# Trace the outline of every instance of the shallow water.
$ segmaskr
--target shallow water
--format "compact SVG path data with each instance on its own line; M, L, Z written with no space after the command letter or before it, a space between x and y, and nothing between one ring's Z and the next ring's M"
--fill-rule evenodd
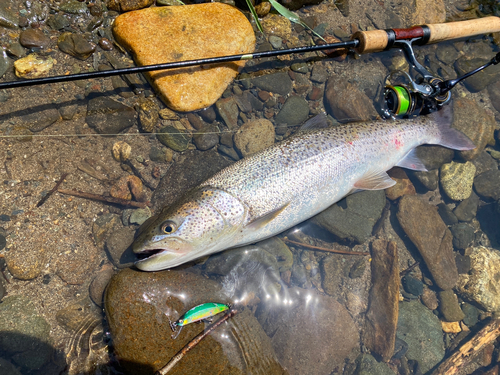
M3 290L0 316L0 374L52 374L153 373L192 338L209 326L203 323L186 326L177 340L172 342L168 320L176 320L191 307L204 302L230 302L241 307L238 314L216 330L178 364L177 373L268 373L313 374L351 374L366 371L373 374L393 372L404 374L431 373L449 353L489 322L494 313L461 292L449 309L460 306L465 314L457 328L441 324L450 313L437 306L437 296L446 299L437 281L397 217L400 200L386 198L382 192L359 193L339 202L335 216L343 225L327 231L312 219L268 242L215 255L171 272L147 273L118 270L131 266L129 253L115 255L130 243L138 224L121 224L130 213L120 206L54 193L38 208L37 204L65 173L69 173L60 187L107 196L120 178L135 174L130 166L115 160L111 151L118 140L130 144L132 164L154 189L143 188L155 211L233 160L227 147L200 152L192 140L187 151L172 151L159 142L155 133L141 133L136 109L116 112L121 119L135 124L119 134L102 136L88 126L87 109L92 98L110 98L133 108L146 97L161 109L166 108L143 79L134 89L127 85L118 90L110 78L0 90L0 234L7 244L0 249ZM355 92L356 110L329 120L333 126L353 119L378 100L384 77L394 69L408 69L400 50L359 56L349 55L345 61L336 61L315 53L262 61L251 61L223 96L237 100L238 127L249 119L269 118L274 124L277 142L298 131L298 126L284 127L274 121L289 95L304 97L309 107L306 118L331 108L324 100L325 81L334 75ZM439 206L441 216L453 232L453 261L457 261L459 273L469 272L471 246L487 246L498 255L500 238L498 201L480 194L477 214L457 223L449 213L461 202L448 198L441 185L429 190L416 173L408 172L410 182L426 205ZM410 27L411 10L392 2L327 2L298 11L299 16L326 25L327 34L348 35L360 28ZM491 102L499 89L492 89L495 76L492 72L480 92L461 84L453 89L453 109L469 121L479 117L478 132L489 122L496 130L496 141L490 139L485 151L474 162L477 173L498 169L500 115ZM60 5L54 1L26 2L11 0L12 6L32 22L38 20L51 39L50 55L57 61L49 75L91 71L115 57L128 64L131 58L116 49L108 53L98 47L93 56L83 62L59 51L55 42L60 33L47 27L45 14ZM418 59L431 71L446 79L456 77L455 61L465 56L490 60L499 49L490 36L481 36L460 41L414 48ZM447 21L475 18L497 10L488 3L445 2ZM92 18L89 14L70 15L70 30L93 37L109 36L112 14L105 15L103 24L91 32L85 31ZM283 96L258 87L252 78L280 72L293 85L290 94ZM499 349L494 342L482 352L480 360L468 362L463 374L494 368ZM394 341L394 326L381 324L379 314L392 314L382 307L381 296L399 305L399 322L395 350L390 343ZM286 47L309 44L312 40L307 32L295 27ZM215 120L208 122L196 114L198 121L216 126L221 135L231 132L220 112L213 107ZM123 275L115 279L105 318L101 294L112 273ZM0 41L6 46L19 39L20 28L0 28ZM433 226L432 215L423 214L415 227ZM1 81L15 80L12 56L8 58L10 66ZM385 335L370 343L372 321ZM373 264L386 265L385 278L377 279ZM401 291L383 288L405 276ZM179 112L176 119L188 127L194 120ZM155 125L155 132L173 122L160 118ZM385 243L372 244L376 238L395 242L397 251ZM357 254L334 254L309 245ZM273 48L261 37L257 38L263 49ZM434 157L442 164L449 156ZM420 349L418 342L432 342ZM121 358L113 355L113 345Z

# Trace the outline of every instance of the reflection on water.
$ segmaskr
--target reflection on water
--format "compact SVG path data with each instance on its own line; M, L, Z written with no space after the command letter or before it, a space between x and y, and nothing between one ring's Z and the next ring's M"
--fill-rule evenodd
M326 109L331 127L349 121L376 118L383 80L391 71L409 69L400 50L328 59L316 52L250 62L215 105L196 113L177 113L166 108L143 78L136 75L0 90L0 374L154 374L210 323L187 324L175 341L169 325L194 306L208 302L236 304L240 312L212 332L180 360L170 373L291 374L398 374L445 373L448 356L468 342L476 356L460 359L464 374L498 373L498 340L479 331L484 327L494 329L500 305L498 296L500 263L499 66L489 68L453 88L454 127L461 130L479 146L475 151L455 152L435 146L423 146L416 152L429 171L392 170L388 173L398 184L384 191L367 191L349 196L314 218L278 236L259 243L205 257L167 272L141 272L131 267L134 259L130 246L136 229L149 217L147 210L54 193L39 207L35 207L65 173L69 173L60 188L138 202L151 201L155 213L210 176L255 149L288 138L306 120ZM50 76L131 66L131 58L115 47L110 51L106 40L112 40L111 23L118 13L104 8L102 1L28 1L10 0L0 3L1 81L17 80L12 63L35 50L42 58L55 60ZM467 19L499 14L497 1L417 2L413 5L352 0L334 3L327 1L296 12L318 31L345 40L355 31L409 26L416 24ZM499 33L415 48L416 57L431 73L450 80L487 62L499 51ZM258 36L259 50L313 44L310 35L302 28L279 22L273 35ZM61 52L56 42L64 31L94 43L95 50L86 61ZM34 46L24 47L18 43L22 30L42 30L28 34Z

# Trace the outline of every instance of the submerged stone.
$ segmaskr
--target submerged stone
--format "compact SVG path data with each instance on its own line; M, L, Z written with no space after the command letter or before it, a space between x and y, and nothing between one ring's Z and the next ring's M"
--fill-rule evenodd
M115 21L113 29L117 41L132 52L138 65L145 65L246 53L254 51L255 36L251 25L243 14L235 8L221 3L207 3L191 5L149 8L120 15ZM217 101L228 85L235 78L239 69L245 65L243 61L205 66L197 66L166 71L155 71L146 74L165 102L171 109L179 111L193 111L209 106Z

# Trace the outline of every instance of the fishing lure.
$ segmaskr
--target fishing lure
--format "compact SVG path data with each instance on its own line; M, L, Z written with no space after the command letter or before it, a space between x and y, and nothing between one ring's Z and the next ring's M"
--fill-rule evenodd
M170 326L174 334L171 338L176 339L184 326L191 323L203 321L204 320L211 321L212 317L231 308L231 304L213 303L206 303L196 306L189 310L176 321L170 322Z

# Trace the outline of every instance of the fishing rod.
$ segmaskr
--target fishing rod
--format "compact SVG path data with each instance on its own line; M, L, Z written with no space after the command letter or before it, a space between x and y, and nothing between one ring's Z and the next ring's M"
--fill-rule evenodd
M350 41L277 50L198 59L143 66L49 77L0 83L0 89L12 88L113 76L118 75L188 67L202 65L255 59L299 53L351 48L359 54L384 51L393 48L399 48L403 50L410 65L421 77L416 80L412 79L406 72L392 72L386 78L386 82L391 80L397 74L402 75L409 82L396 85L387 85L384 92L384 103L382 111L383 117L406 116L414 116L435 111L450 100L450 90L460 81L492 64L497 64L500 59L499 54L487 64L471 72L457 80L446 81L434 76L417 61L413 49L413 44L422 45L457 39L496 32L500 32L500 17L491 16L482 18L464 21L416 26L405 29L396 29L361 31L354 33Z

